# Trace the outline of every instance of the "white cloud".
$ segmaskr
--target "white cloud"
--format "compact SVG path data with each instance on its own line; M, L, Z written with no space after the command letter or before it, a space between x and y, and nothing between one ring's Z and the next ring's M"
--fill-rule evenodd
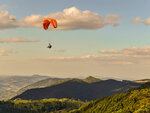
M134 23L142 23L141 17L138 17L133 20L131 21Z
M16 38L12 38L4 39L0 38L0 43L9 43L22 42L39 42L39 40L29 40L24 38L18 37L14 37Z
M18 27L16 20L16 17L12 15L7 11L0 10L0 30L12 28L14 28Z
M146 25L150 25L150 18L147 18L144 22L141 17L137 17L137 18L131 21L134 23L142 23Z
M33 60L42 61L44 61L49 62L47 61L53 62L57 61L68 62L94 62L108 64L133 64L133 62L124 58L125 57L115 56L111 56L103 55L105 56L99 55L86 55L88 56L74 57L66 57L62 56L50 57L37 58L33 58Z
M149 25L150 25L150 18L147 18L145 22L144 23L144 24Z
M20 25L22 27L30 27L41 28L42 26L42 22L44 18L44 16L38 15L30 15L32 16L28 16L25 18L20 20L19 26Z
M82 29L86 29L90 30L103 28L104 27L108 25L118 26L120 24L118 21L119 17L120 18L122 17L119 15L112 15L108 14L105 16L104 17L99 15L96 13L91 12L87 10L86 11L82 11L78 9L75 7L70 7L72 8L65 9L61 12L59 12L52 14L44 15L46 16L40 15L34 15L28 16L17 21L15 16L11 15L8 11L4 10L0 10L0 30L5 29L20 27L29 27L38 28L42 28L42 25L43 19L47 17L56 19L58 23L58 27L57 30L67 30ZM4 6L0 6L2 8L4 8ZM52 26L50 26L50 29L52 29Z
M0 56L7 56L12 53L14 52L12 51L4 50L0 50Z
M57 56L50 57L38 58L32 58L35 60L40 60L44 61L47 60L52 61L50 60L54 61L52 60L65 61L73 61L80 60L84 61L89 60L97 59L101 57L102 59L102 56L96 55L89 55L85 56L77 57L71 56L71 57Z
M96 13L91 12L87 10L86 11L82 11L76 8L77 7L72 7L70 8L64 10L64 11L53 14L45 15L47 16L37 15L32 15L20 20L20 25L26 27L36 27L40 28L42 27L42 23L43 19L47 17L54 18L56 19L58 23L58 27L57 29L61 30L65 30L82 29L99 29L105 27L107 25L112 25L116 26L119 25L119 22L115 21L120 18L120 15L110 15L110 14L106 16L106 19L110 19L105 21L105 17L100 16Z
M38 58L33 58L33 60L37 60L46 61L55 61L53 60L62 61L70 61L79 60L81 58L75 57L70 57L58 56L54 57L56 56L52 57L48 57Z
M53 62L57 61L68 62L94 62L102 64L118 64L118 65L120 64L125 65L141 63L143 64L147 64L147 62L150 62L150 47L129 47L131 48L127 48L120 50L102 50L98 52L102 54L100 55L90 55L77 57L71 56L73 57L56 56L50 57L37 58L33 58L33 60L42 61L46 61L46 62L48 61Z
M148 56L149 58L150 54L150 47L128 47L130 48L126 48L121 50L103 50L99 51L99 53L106 54L113 54L114 55L115 54L126 55L130 56L128 55L132 56L137 57L147 57Z

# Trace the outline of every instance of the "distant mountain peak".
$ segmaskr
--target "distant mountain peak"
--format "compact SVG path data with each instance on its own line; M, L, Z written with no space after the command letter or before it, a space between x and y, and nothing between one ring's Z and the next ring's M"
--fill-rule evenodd
M101 79L93 77L94 76L89 76L86 78L82 80L88 83L92 83L102 81Z

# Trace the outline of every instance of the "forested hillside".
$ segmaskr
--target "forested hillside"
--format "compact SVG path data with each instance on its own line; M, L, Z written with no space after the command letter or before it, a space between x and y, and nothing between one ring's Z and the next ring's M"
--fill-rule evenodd
M8 102L1 101L0 104L0 113L51 113L49 112L54 113L64 113L68 112L73 109L77 109L78 108L84 104L85 103L81 101L77 101L72 99L68 100L70 99L45 99L37 101L23 100L17 99L13 101L6 101Z
M34 100L22 100L18 99L4 102L5 101L1 101L0 104L0 113L69 113L67 112L72 113L150 113L150 83L147 83L137 88L132 88L125 93L116 94L112 96L109 96L95 100L96 101L87 102L83 102L79 100L67 99L52 99Z
M74 110L70 112L73 113L150 113L150 83L147 83L141 86L141 87L128 90L128 92L114 95L112 96L105 97L89 103L82 107L77 110Z

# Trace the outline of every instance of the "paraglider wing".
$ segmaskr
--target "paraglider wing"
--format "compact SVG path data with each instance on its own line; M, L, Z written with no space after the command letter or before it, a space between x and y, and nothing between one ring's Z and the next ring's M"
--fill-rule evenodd
M43 27L46 31L47 30L50 24L50 21L47 19L46 18L43 22Z
M45 19L44 19L43 23L43 27L46 31L47 30L50 24L51 23L54 28L57 28L57 21L55 19L47 18Z
M52 18L51 23L55 29L56 27L57 29L57 22L54 18L53 20Z

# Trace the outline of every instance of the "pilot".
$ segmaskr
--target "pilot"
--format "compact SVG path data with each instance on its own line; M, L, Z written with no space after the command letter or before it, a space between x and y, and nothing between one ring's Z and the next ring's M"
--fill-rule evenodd
M52 48L52 46L49 42L49 46L48 44L47 48Z

